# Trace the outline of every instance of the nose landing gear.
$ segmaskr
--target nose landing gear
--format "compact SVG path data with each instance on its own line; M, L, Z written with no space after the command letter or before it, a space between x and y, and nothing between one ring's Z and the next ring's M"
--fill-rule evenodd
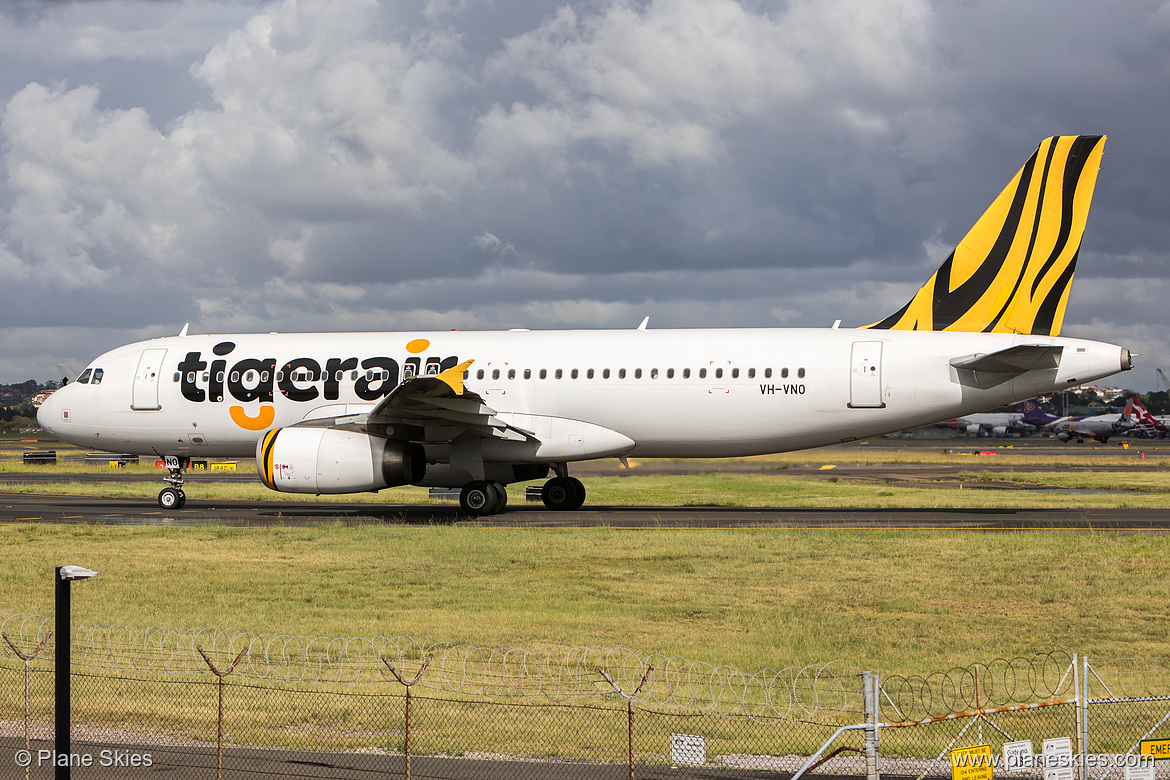
M183 473L190 463L190 457L168 455L163 457L169 475L163 478L167 482L172 486L160 491L157 498L159 506L165 510L182 509L186 502L186 496L182 488L184 481Z

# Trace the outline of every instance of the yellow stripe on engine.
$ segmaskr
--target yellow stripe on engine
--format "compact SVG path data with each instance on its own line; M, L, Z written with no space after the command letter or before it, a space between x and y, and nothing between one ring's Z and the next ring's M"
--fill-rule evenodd
M267 487L275 491L279 491L276 485L273 468L273 452L275 440L281 429L274 429L265 434L262 441L261 452L261 464L260 472L262 479Z

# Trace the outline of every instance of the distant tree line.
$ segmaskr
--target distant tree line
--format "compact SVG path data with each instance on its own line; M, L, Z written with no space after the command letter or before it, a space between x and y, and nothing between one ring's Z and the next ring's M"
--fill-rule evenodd
M58 388L58 382L54 381L39 383L34 380L29 380L20 383L7 385L0 384L0 431L15 431L36 426L36 408L33 403L36 396L42 393L50 392Z
M1083 388L1078 390L1071 390L1041 399L1039 403L1042 409L1051 414L1065 414L1066 404L1070 414L1096 410L1100 413L1108 413L1114 409L1119 413L1123 410L1129 398L1137 396L1153 415L1170 415L1170 394L1163 390L1143 394L1126 389L1116 398L1107 402L1095 391Z

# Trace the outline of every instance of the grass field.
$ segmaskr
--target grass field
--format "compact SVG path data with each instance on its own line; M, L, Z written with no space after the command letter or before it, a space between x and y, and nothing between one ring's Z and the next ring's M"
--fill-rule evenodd
M332 636L404 635L498 647L570 645L620 646L753 670L843 659L890 674L921 673L979 661L1058 649L1101 657L1165 655L1165 583L1170 577L1170 539L1160 536L1060 532L976 534L773 530L514 530L459 527L186 528L13 525L0 527L2 611L52 613L51 567L68 561L100 571L99 579L74 587L74 617L87 622L174 626L238 626L257 633Z
M844 659L889 678L1056 650L1102 658L1165 656L1166 582L1170 580L1170 535L1056 531L976 533L770 529L499 529L471 525L402 527L391 519L384 524L303 528L155 527L0 524L0 612L53 614L52 567L71 562L99 571L99 578L73 586L73 617L81 622L170 627L233 626L258 634L339 637L399 636L501 648L572 646L626 647L750 672ZM945 447L831 449L751 459L761 471L729 474L713 461L708 472L676 477L641 473L585 478L593 505L896 507L1170 507L1170 477L1160 451L1142 462L1116 448L1041 455L1001 450L994 469L968 451L941 452ZM588 721L569 711L510 709L506 718L430 692L416 702L415 751L457 754L461 746L520 755L546 755L614 762L614 736L625 734L620 708ZM402 749L400 732L386 726L385 702L354 698L353 692L272 690L250 683L232 690L232 738L247 744L300 745L308 734L316 747ZM151 683L113 678L79 681L102 706L83 714L92 722L213 740L215 701L210 687ZM808 465L834 464L944 464L965 488L859 482L809 477ZM152 502L159 482L69 482L77 474L111 472L72 458L39 471L61 479L2 489L131 496ZM732 753L811 752L825 735L793 731L777 748L773 731L737 723L720 742L708 733L710 748ZM198 500L283 498L259 485L196 479L190 495ZM947 730L911 747L885 737L888 755L936 755L953 735ZM428 500L423 489L405 488L338 499L418 504ZM1093 465L1094 471L1011 471L1011 465ZM665 745L670 723L639 725L643 740ZM0 446L0 471L23 471L18 448ZM0 697L14 713L20 691L11 685ZM726 721L710 718L687 733L705 733ZM37 711L48 711L51 692L45 687L36 698ZM117 473L158 474L150 462ZM1005 482L1051 489L996 489ZM512 487L511 502L522 502L522 486Z
M916 673L1039 651L1062 650L1099 656L1164 655L1165 584L1170 574L1170 537L1093 532L995 533L764 530L510 530L469 527L399 527L390 522L382 526L256 529L17 525L0 526L0 611L52 613L50 573L54 565L71 561L102 572L97 580L75 588L75 616L88 622L175 626L238 626L257 633L332 636L402 635L496 647L579 645L621 646L748 670L846 659L888 674ZM585 479L593 505L896 507L1170 507L1170 478L1164 451L1153 447L1149 461L1115 447L1036 455L1025 448L1000 448L996 472L981 468L968 442L962 452L945 441L938 445L833 448L750 459L769 468L761 473L709 473L678 477L643 474ZM860 484L802 477L795 466L826 463L926 463L970 466L957 473L968 486L1013 481L1067 490L953 490L902 484ZM158 482L69 483L70 474L111 471L71 460L40 471L60 475L62 481L3 489L154 498ZM200 482L191 494L202 500L282 498L257 483ZM405 488L338 498L394 504L427 502L425 489ZM1062 462L1097 467L1092 473L1012 472L1009 465ZM2 442L0 468L18 470L21 442ZM143 463L122 473L156 474L153 463ZM512 503L523 502L522 486L512 486ZM81 452L58 446L62 456Z

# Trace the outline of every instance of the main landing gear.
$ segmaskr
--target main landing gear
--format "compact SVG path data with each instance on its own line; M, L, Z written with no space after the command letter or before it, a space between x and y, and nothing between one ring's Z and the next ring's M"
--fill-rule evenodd
M460 493L460 506L464 513L473 517L500 513L506 508L508 498L505 485L499 482L479 480L475 480L464 486Z
M501 513L506 509L508 497L505 484L493 481L475 480L463 487L460 493L460 507L465 514L475 517ZM545 483L541 491L541 500L548 509L562 511L571 511L582 507L586 497L586 489L580 480L568 476L566 464L556 464L553 468L557 475Z
M541 500L548 509L558 511L570 511L578 509L583 505L586 497L586 490L581 481L568 475L567 463L557 463L552 466L556 476L546 482L541 491Z
M183 472L189 465L190 459L186 457L168 455L163 457L169 474L163 479L172 486L160 491L157 500L160 507L165 510L171 510L182 509L186 502L186 496L182 488L184 481Z
M557 476L546 482L541 491L541 498L546 507L552 510L565 511L575 510L581 507L585 501L586 493L584 485L576 478L565 476Z

